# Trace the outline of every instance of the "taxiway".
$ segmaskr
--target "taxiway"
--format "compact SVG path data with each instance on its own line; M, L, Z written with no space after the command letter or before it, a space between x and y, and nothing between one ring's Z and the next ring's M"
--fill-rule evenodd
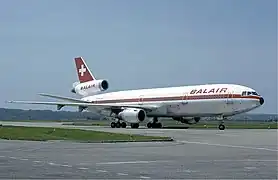
M198 178L202 179L206 178L215 179L277 179L277 155L278 151L277 146L277 130L228 130L222 131L216 130L176 129L114 129L102 127L74 127L78 128L104 131L163 136L171 136L177 141L173 142L131 143L99 144L76 143L60 141L42 142L14 141L0 140L0 178L63 178L70 179L74 178L127 179L179 179ZM31 124L34 126L48 126L61 127L61 124L41 124Z

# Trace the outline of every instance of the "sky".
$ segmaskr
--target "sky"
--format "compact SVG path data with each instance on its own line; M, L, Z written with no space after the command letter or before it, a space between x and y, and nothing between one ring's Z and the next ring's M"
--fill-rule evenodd
M245 85L254 89L265 98L265 105L252 112L257 113L277 113L277 2L273 0L142 0L133 1L129 0L51 0L45 1L31 0L17 1L1 0L0 13L0 80L1 86L0 107L8 108L35 109L55 109L56 107L47 106L12 104L6 104L5 100L28 100L45 101L52 100L37 95L42 92L75 97L70 91L73 82L78 81L73 57L82 56L97 79L107 79L109 83L109 91L159 87L217 83L232 83Z

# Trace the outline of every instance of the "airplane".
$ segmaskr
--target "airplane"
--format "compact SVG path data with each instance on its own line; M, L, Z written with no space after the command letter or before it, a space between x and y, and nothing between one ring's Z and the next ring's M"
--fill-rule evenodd
M221 131L225 129L224 121L230 117L239 114L251 111L263 105L265 101L263 97L257 93L254 89L246 86L235 84L206 84L202 85L197 85L143 89L126 90L99 94L85 96L79 99L57 95L47 94L41 93L40 95L66 101L64 102L56 102L20 101L8 101L8 103L34 104L49 105L56 105L58 110L65 106L78 107L79 112L86 110L104 115L108 117L112 117L111 128L126 128L128 122L132 128L139 128L139 124L148 120L147 127L150 128L162 128L162 123L158 121L158 118L167 117L185 124L197 124L201 119L211 117L216 117L220 122L218 127ZM80 75L79 78L81 83L93 81L91 77L84 78L84 67L87 67L84 61L79 61L77 68ZM80 56L74 60L82 59Z
M108 81L103 79L96 79L93 74L92 74L85 61L82 57L77 57L73 60L75 60L75 63L79 82L75 82L72 84L73 88L72 87L71 92L84 97L87 96L92 95L97 93L102 92L107 90L109 86Z

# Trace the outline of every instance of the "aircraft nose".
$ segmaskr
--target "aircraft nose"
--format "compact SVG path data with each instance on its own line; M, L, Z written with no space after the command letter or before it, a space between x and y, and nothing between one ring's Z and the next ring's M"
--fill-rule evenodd
M260 97L259 101L262 106L264 103L264 98L262 97Z

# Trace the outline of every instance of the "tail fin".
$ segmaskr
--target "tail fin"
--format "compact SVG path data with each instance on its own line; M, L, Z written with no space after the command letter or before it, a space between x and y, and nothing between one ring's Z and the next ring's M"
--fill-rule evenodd
M76 67L78 76L80 83L85 83L83 82L91 81L95 80L95 78L86 64L86 63L83 59L82 57L76 57L75 60Z

